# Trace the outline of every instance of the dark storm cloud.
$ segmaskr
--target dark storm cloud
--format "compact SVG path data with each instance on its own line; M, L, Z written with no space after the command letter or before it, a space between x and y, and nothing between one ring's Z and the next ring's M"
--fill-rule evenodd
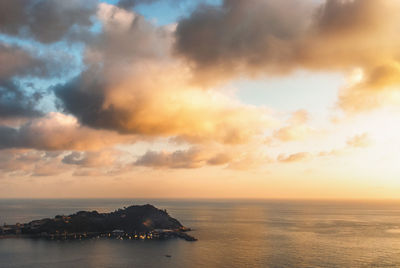
M50 43L60 40L73 26L81 26L86 27L92 25L91 16L94 15L97 9L97 0L86 0L84 1L76 0L13 0L11 1L0 1L0 32L13 35L27 34L32 36L39 41L45 43Z

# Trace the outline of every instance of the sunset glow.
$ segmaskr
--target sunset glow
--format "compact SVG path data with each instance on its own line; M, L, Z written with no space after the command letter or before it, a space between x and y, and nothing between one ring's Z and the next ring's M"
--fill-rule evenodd
M264 0L126 1L98 0L39 1L15 0L0 2L0 197L5 198L117 198L226 198L397 199L400 188L400 72L399 49L400 1L384 0Z

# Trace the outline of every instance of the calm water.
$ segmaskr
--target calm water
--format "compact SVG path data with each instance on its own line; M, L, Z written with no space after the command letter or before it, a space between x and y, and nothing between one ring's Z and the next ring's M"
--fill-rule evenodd
M190 200L25 200L0 200L0 223L24 222L60 214L68 214L81 210L95 210L106 212L128 205L150 203L166 210L185 225L196 229L191 233L200 240L192 243L181 240L151 241L90 240L84 241L50 241L23 239L0 239L0 267L400 267L400 203L376 202L260 201L221 200L217 201ZM167 259L166 254L173 256Z

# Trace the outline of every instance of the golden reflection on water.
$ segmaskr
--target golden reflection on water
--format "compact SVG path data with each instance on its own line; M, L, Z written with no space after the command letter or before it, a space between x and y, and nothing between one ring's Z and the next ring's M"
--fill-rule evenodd
M89 208L102 208L107 211L131 204L152 203L161 208L166 208L171 215L181 220L183 224L193 228L192 234L200 240L192 244L182 240L158 241L134 241L104 240L53 242L37 240L0 240L0 267L161 267L380 267L385 266L400 267L400 203L343 202L277 201L246 201L238 200L200 201L146 200L146 202L135 200L99 200L91 203L72 202L68 208L68 201L64 201L63 207L74 211ZM29 213L53 213L58 201L53 201L47 207L41 203L40 209L33 203L22 205L18 213L29 217ZM0 216L12 218L16 206L7 211L7 203L0 201Z

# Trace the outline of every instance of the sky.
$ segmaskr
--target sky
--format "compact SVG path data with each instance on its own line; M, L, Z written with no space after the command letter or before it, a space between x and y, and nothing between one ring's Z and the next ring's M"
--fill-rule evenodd
M320 199L395 199L400 191L399 175L400 127L400 2L388 0L189 0L16 0L0 2L0 198L295 198Z

